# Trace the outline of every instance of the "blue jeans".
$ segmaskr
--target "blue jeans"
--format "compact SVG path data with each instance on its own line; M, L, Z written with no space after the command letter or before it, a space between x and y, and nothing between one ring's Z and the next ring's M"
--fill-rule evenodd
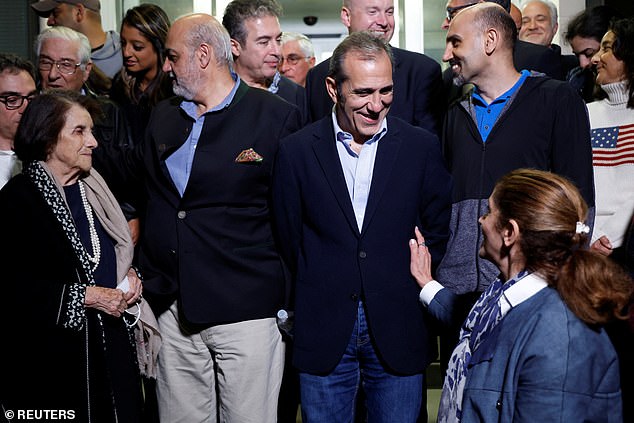
M369 333L362 302L359 302L358 315L349 343L339 363L332 372L324 376L316 375L300 372L300 381L302 422L307 423L349 423L354 421L355 405L360 381L366 396L366 407L368 415L367 423L399 423L416 422L422 402L423 374L408 376L395 375L385 368L378 357Z

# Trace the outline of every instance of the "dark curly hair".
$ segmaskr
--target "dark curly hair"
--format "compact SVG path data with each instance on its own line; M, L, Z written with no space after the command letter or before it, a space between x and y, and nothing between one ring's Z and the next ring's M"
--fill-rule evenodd
M629 92L627 107L634 108L634 17L623 19L615 20L610 23L609 30L614 33L615 37L613 45L613 53L616 58L624 62L627 84Z

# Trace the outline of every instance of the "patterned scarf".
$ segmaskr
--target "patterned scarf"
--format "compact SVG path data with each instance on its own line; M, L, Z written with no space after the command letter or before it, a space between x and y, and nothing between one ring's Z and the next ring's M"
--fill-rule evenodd
M480 346L490 332L502 320L509 308L503 312L500 303L502 297L507 289L529 274L525 269L504 284L498 277L481 296L471 310L461 330L459 342L454 350L450 359L441 397L438 420L439 423L453 423L461 421L463 396L468 368L473 352Z

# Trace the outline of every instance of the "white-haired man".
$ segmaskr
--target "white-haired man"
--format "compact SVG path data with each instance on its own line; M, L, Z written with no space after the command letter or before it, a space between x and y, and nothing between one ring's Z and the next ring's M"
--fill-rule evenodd
M107 77L112 78L118 73L122 66L122 60L120 40L119 34L114 31L103 31L100 12L101 6L99 0L41 0L30 5L40 17L48 18L47 22L48 26L64 26L75 30L87 36L90 43L92 61Z
M309 70L315 66L315 58L314 49L311 41L306 35L294 32L284 32L282 35L282 41L280 62L278 66L279 72L284 76L292 80L301 86L305 86L306 80L306 76Z

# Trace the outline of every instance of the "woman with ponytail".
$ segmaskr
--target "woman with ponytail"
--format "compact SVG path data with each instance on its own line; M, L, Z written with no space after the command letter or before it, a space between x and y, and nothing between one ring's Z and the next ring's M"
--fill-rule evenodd
M439 411L439 422L537 422L541 421L580 422L619 422L623 420L617 355L601 325L613 319L626 318L623 314L632 294L632 282L622 269L602 255L586 250L590 229L585 223L587 207L575 186L563 177L544 171L519 169L503 177L497 184L489 200L489 212L480 218L484 239L479 254L498 266L501 274L474 305L462 327L459 341L450 360L444 384ZM410 242L412 274L421 288L420 299L434 317L444 322L450 321L454 295L431 278L429 253L418 229Z

